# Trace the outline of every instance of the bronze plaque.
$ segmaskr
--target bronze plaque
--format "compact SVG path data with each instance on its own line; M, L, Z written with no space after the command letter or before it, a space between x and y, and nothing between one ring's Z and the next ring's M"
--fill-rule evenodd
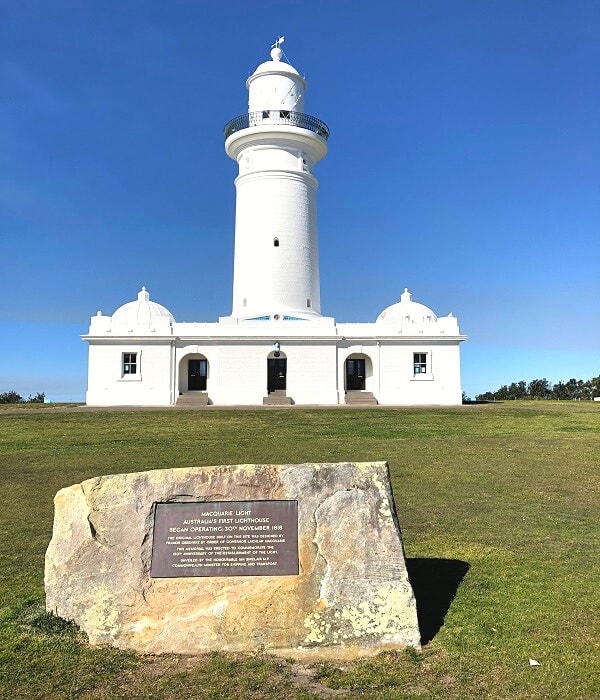
M269 501L158 503L155 508L154 530L151 567L151 577L244 576L271 576L294 575L299 574L298 549L298 502L289 500Z

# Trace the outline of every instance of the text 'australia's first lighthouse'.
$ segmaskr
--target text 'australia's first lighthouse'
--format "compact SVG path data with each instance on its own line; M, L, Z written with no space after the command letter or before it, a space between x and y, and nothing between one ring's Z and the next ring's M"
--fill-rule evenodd
M318 183L313 173L315 164L326 155L329 130L321 120L304 113L304 95L306 82L292 65L282 61L281 38L271 50L271 60L262 63L248 79L249 103L248 113L235 118L225 126L226 153L239 164L239 174L236 180L236 217L232 316L247 319L258 316L309 318L320 315L320 295L316 190Z

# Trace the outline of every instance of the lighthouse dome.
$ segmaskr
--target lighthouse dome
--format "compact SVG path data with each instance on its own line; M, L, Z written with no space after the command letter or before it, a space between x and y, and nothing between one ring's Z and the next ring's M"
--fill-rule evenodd
M270 60L262 63L257 67L253 74L249 77L247 82L249 83L254 79L265 74L289 74L297 77L303 81L298 71L289 63L278 60Z
M436 314L428 307L412 300L412 295L406 287L401 296L400 301L384 309L377 318L377 322L387 322L392 321L396 323L416 323L418 324L436 322L437 318Z
M125 304L120 307L113 313L112 318L113 324L133 326L144 324L164 324L166 320L169 323L174 323L175 319L168 309L161 305L150 300L150 296L145 287L140 290L137 300Z
M261 63L254 72L248 79L248 84L254 79L266 73L274 73L283 74L287 73L299 77L303 81L298 71L290 63L282 61L283 55L282 49L278 47L274 47L271 51L271 60Z

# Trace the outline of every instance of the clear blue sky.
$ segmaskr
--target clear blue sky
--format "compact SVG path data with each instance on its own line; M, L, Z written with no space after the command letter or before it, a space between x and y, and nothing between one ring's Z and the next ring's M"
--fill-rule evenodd
M574 0L286 1L160 0L0 0L0 391L14 389L25 395L42 391L55 400L82 400L86 384L87 345L79 339L98 308L107 314L134 297L142 284L181 321L211 321L231 311L235 164L223 153L223 124L247 109L245 81L281 32L289 60L308 78L305 111L324 120L331 128L329 156L318 166L322 312L343 321L371 321L408 286L415 298L443 316L452 310L469 339L462 347L463 388L470 396L521 379L588 379L600 372L600 2Z

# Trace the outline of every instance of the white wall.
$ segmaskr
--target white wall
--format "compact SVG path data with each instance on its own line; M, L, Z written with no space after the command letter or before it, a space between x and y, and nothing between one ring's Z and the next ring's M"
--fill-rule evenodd
M267 355L272 349L272 343L258 344L250 342L246 345L235 344L213 348L212 354L215 358L211 383L209 389L209 397L215 405L261 405L263 397L267 395Z
M286 343L281 346L285 351L288 358L287 365L287 395L291 397L296 404L310 404L333 405L338 404L338 396L336 384L336 348L334 344L320 345L308 345L297 343Z
M288 70L288 64L281 62L273 62L271 66L272 73L249 77L247 83L249 90L249 112L264 110L286 110L304 112L304 94L306 86L304 79Z
M240 176L237 181L233 300L232 316L244 316L291 310L320 312L320 293L317 230L316 181L310 173L270 172L260 171ZM274 237L279 239L279 247L273 246ZM311 307L307 307L307 299L311 299Z
M87 404L92 405L170 405L181 391L187 391L187 358L203 356L208 360L207 394L214 405L260 405L267 394L267 359L273 348L273 340L247 338L243 340L222 338L214 342L182 343L173 351L168 340L152 342L138 338L129 343L101 343L90 341ZM371 391L381 405L460 405L461 397L459 343L446 340L407 344L392 340L363 339L360 343L342 342L334 336L312 341L280 336L281 350L287 358L287 394L297 404L334 405L345 401L345 361L350 355L367 357L366 391ZM122 356L124 352L138 352L139 373L122 377ZM413 374L413 356L415 352L426 353L428 360L427 373L420 375Z
M137 342L125 344L100 344L90 343L88 369L88 386L86 401L88 405L170 405L172 393L171 378L171 347L169 343L160 344L147 344ZM122 376L122 356L124 352L137 353L138 363L136 375Z
M459 343L445 345L430 343L422 343L413 345L400 345L382 344L381 355L379 400L381 404L400 405L461 405L462 395L460 380ZM413 353L426 353L428 362L427 373L416 376L413 371Z
M225 346L191 346L195 352L197 347L209 361L209 375L207 385L207 394L214 405L260 405L267 394L267 359L273 348L272 341L254 342L249 341L243 345L237 343ZM334 344L316 346L284 342L281 349L287 359L286 393L298 404L337 404L336 379L336 353ZM182 357L190 351L190 346L178 348L178 357Z

